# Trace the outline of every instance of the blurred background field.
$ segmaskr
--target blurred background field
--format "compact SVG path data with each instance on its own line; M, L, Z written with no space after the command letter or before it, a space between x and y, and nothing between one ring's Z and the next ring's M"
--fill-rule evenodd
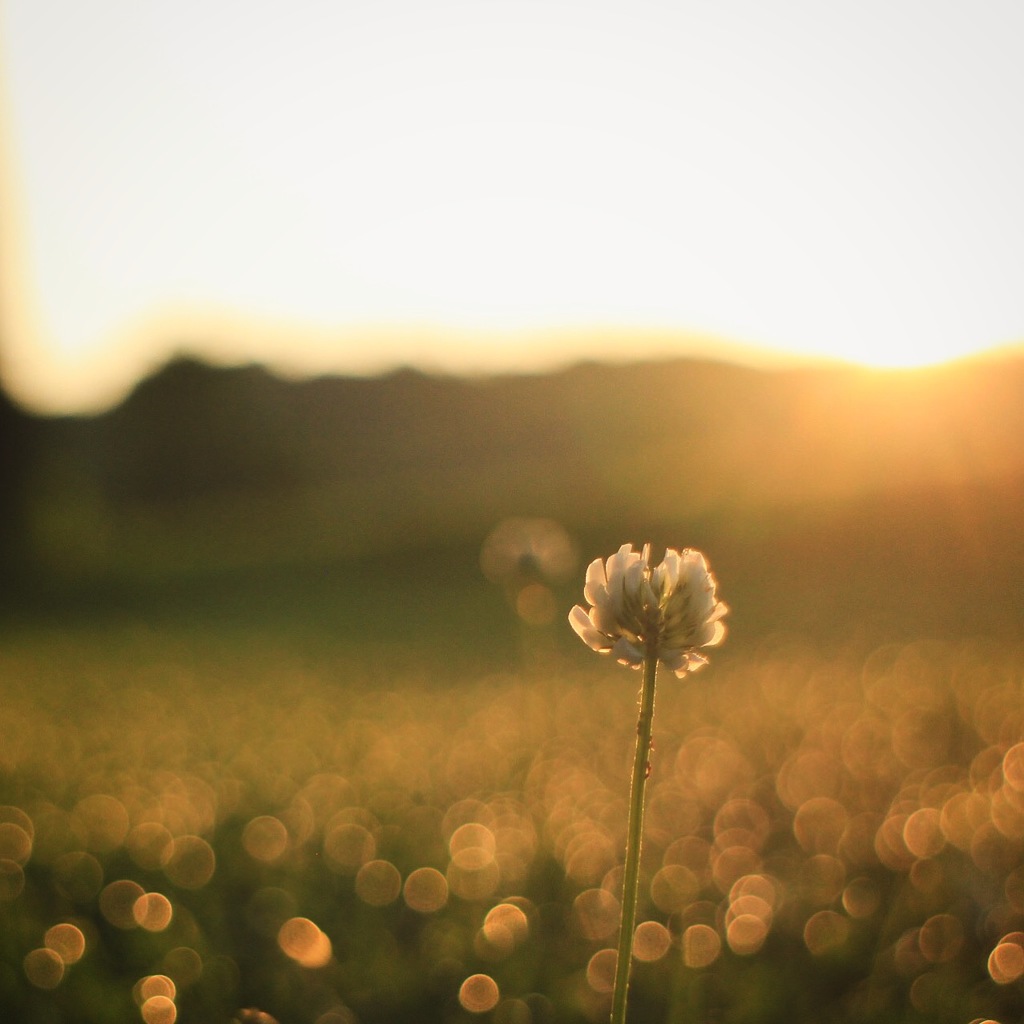
M704 549L732 609L728 641L699 676L659 686L632 1017L638 1021L1013 1021L1024 1012L1024 716L1022 677L1024 363L975 361L904 373L845 369L760 370L688 360L618 366L587 364L546 375L470 379L400 371L384 377L284 381L257 367L216 369L182 357L141 383L118 408L90 417L40 417L6 406L2 492L5 580L0 652L0 1005L18 1021L264 1021L324 1024L486 1019L505 1024L606 1019L638 678L581 646L565 622L589 561L630 540Z
M781 630L847 639L853 629L877 638L987 634L1018 637L1024 543L1018 525L1024 477L1024 361L979 360L914 371L839 369L757 370L732 364L683 360L622 366L582 365L549 375L480 378L436 377L405 369L384 377L284 381L256 366L221 370L181 357L142 383L116 408L93 417L33 418L11 409L7 416L4 527L8 540L6 603L13 613L62 605L62 613L150 609L157 618L174 610L176 594L206 622L221 615L265 613L297 623L319 619L357 637L390 619L379 599L351 601L350 581L406 591L405 629L434 628L431 616L499 609L500 599L480 574L480 545L497 524L510 517L548 517L567 531L582 563L628 539L699 547L709 554L734 602L737 638ZM563 601L579 587L564 571L556 581Z

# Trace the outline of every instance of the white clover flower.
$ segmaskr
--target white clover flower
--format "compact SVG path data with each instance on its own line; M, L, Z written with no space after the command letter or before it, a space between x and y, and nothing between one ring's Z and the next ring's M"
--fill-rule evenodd
M577 604L569 614L570 624L583 641L595 651L613 654L619 662L637 669L643 664L646 649L655 651L660 662L680 677L705 665L708 659L699 649L719 645L727 629L721 620L729 608L716 598L716 581L700 551L667 549L661 564L651 568L649 543L638 553L627 543L605 561L595 559L587 569L584 592L590 611Z

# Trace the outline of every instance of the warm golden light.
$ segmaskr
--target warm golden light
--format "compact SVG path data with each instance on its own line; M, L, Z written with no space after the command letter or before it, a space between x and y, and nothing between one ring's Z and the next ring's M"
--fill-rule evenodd
M302 966L315 969L326 966L331 960L333 950L330 939L324 934L316 924L307 918L295 917L285 922L281 927L278 936L278 944L283 952Z
M465 980L459 990L459 1001L463 1008L472 1013L485 1013L493 1009L499 1001L500 993L498 985L488 974L475 974Z
M65 962L57 952L48 948L37 948L28 953L23 960L23 967L26 977L33 986L46 990L54 989L63 981L65 970Z
M75 925L68 923L62 923L53 926L47 930L44 936L44 945L58 954L65 965L76 963L84 954L86 947L86 941L82 930Z
M173 917L173 906L166 896L159 893L146 893L138 898L133 905L132 913L136 923L146 931L157 932L165 930L169 925Z
M190 2L156 32L145 15L125 19L116 3L97 3L81 35L59 33L32 0L10 0L2 29L7 163L0 171L5 377L21 400L47 411L95 408L111 403L182 342L221 362L263 360L287 370L370 373L404 363L456 371L531 370L591 358L727 352L689 339L727 338L777 360L782 352L889 367L921 366L1022 338L1024 331L1014 260L1024 218L1014 175L1013 103L1024 81L1012 44L1021 29L1015 5L987 5L983 13L947 4L873 32L873 8L805 9L783 29L756 9L745 16L748 33L715 7L695 19L671 4L633 25L628 47L615 11L570 4L548 19L528 4L503 7L500 34L482 11L401 3L396 19L327 4L299 16L251 18L241 47L235 17ZM130 82L136 103L112 106L110 82ZM852 59L873 70L854 90L845 71ZM670 348L639 335L676 332ZM278 69L273 90L263 83L270 62ZM89 202L69 201L75 185L87 190Z
M155 756L157 739L167 742L167 715L139 719L137 681L152 671L132 660L124 670L130 687L89 693L90 715L59 715L96 668L75 648L74 668L4 652L5 669L34 678L37 690L0 704L0 726L18 722L2 755L12 772L32 772L37 787L22 808L0 807L4 911L27 939L15 960L16 978L32 998L74 999L89 987L111 1000L134 997L137 1017L150 1024L168 1024L211 992L236 993L248 956L275 981L274 1020L295 1016L343 1024L383 996L416 1008L426 981L458 1012L493 1015L497 1024L525 1024L558 1016L533 988L532 965L540 960L587 1019L602 1020L613 983L623 870L611 841L622 830L626 809L614 793L624 768L614 751L631 732L635 690L604 672L551 667L468 675L444 694L416 668L399 669L375 689L368 670L352 667L350 681L281 660L268 670L259 652L242 665L247 702L230 685L199 695L199 683L181 682L176 740ZM966 994L972 1019L1013 1004L1024 976L1024 866L1024 718L1019 645L971 641L878 643L868 653L825 656L777 640L723 663L704 690L664 686L644 847L640 924L634 929L635 993L666 981L755 998L765 991L748 980L757 975L788 996L787 973L851 971L836 993L863 993L880 981L925 1018L941 1018L942 999ZM272 1020L269 1011L232 1005L239 1021ZM239 941L221 928L220 901L238 924ZM71 779L87 779L93 799L66 789ZM101 849L123 830L122 808L131 824L119 847ZM118 962L112 949L141 951Z

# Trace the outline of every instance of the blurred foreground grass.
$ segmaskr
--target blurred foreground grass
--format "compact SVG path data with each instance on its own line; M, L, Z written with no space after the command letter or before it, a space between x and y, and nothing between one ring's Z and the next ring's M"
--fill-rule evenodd
M577 648L564 625L519 630L494 590L446 591L435 573L403 592L360 587L337 631L262 628L228 608L203 631L186 616L140 626L138 617L8 631L0 655L0 999L6 1019L34 1022L262 1021L256 1009L286 1024L487 1020L508 1024L606 1020L638 678ZM1024 652L1014 643L916 641L842 650L769 639L728 646L685 684L665 676L659 689L631 1019L636 1021L817 1022L1020 1020L1024 1012Z

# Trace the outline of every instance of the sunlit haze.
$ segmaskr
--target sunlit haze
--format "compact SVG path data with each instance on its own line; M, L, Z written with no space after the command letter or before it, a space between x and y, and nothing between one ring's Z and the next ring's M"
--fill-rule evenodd
M1014 0L940 5L928 2L582 2L574 0L275 2L7 0L0 17L3 78L2 371L6 385L24 403L48 411L102 408L175 351L188 350L225 363L257 359L288 372L373 372L404 363L457 372L544 369L577 360L691 353L761 361L807 355L891 366L922 364L1024 342L1022 133L1024 7Z

